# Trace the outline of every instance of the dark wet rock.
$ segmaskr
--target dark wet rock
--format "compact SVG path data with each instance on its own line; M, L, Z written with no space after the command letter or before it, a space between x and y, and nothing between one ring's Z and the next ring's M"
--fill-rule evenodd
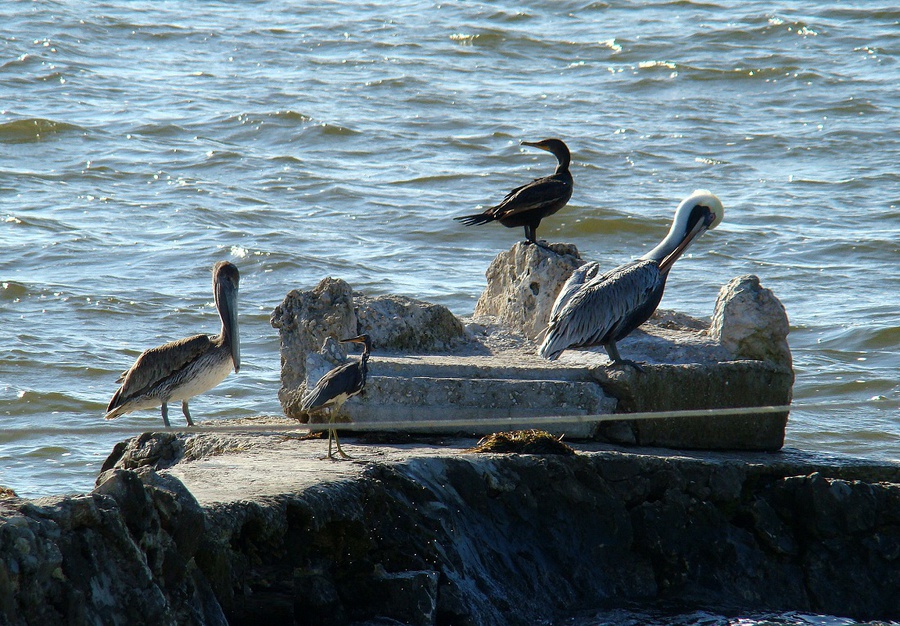
M180 481L145 469L138 473L118 469L106 474L99 488L88 495L8 502L0 510L0 623L13 625L24 624L226 624L225 618L207 583L193 559L204 531L202 510Z
M576 455L466 454L461 449L405 448L403 455L375 448L364 464L322 463L309 447L323 442L277 442L269 436L248 435L246 445L204 460L182 460L161 473L149 467L107 470L90 495L32 501L5 499L0 507L0 624L152 623L157 624L400 624L522 625L561 620L573 611L635 603L671 602L726 611L808 611L866 619L900 619L900 469L896 465L827 462L803 455L641 454L581 447ZM317 472L299 489L280 491L275 483L260 492L204 502L226 466L244 467L246 486L271 478L279 462L301 472ZM171 454L193 449L161 440L144 446L171 447ZM129 452L145 460L138 445ZM217 448L193 443L194 450Z
M117 443L112 452L101 468L101 473L116 467L123 469L137 469L141 467L152 467L158 469L162 469L170 466L183 456L184 439L179 438L173 433L153 433L149 432L126 441Z

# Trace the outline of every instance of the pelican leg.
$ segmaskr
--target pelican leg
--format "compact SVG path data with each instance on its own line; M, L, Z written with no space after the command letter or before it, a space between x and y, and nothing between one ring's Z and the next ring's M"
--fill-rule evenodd
M167 403L163 402L161 406L161 412L165 427L166 429L171 428L170 423L168 418L168 414Z
M182 402L182 410L185 417L187 421L187 425L192 427L194 424L191 417L188 406L188 401L186 400Z
M611 365L619 367L625 365L629 365L633 367L637 370L643 373L644 371L643 367L635 361L623 359L619 353L616 345L614 341L610 341L603 345L612 362Z

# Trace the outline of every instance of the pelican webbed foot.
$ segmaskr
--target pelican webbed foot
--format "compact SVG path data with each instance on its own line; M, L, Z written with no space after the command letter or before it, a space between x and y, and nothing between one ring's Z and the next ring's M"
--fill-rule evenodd
M629 366L644 374L644 369L638 362L631 360L622 358L614 341L609 341L603 345L611 361L609 367L624 368L622 367Z
M611 368L623 369L626 367L630 367L636 370L641 373L645 373L645 370L641 363L628 359L621 359L617 360L614 360L607 366Z

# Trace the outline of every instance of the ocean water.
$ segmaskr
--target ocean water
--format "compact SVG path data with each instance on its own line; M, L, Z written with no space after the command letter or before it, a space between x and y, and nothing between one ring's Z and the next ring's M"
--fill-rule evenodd
M787 446L830 453L897 460L900 441L900 274L900 175L898 171L900 8L881 2L770 2L532 0L524 2L369 2L10 1L0 4L0 438L0 482L29 497L87 491L120 433L103 430L111 426L161 427L159 413L147 410L107 424L101 417L119 376L142 350L195 332L217 332L209 269L222 258L241 268L242 371L191 403L196 420L278 414L279 353L269 314L291 288L311 288L324 276L340 277L369 294L400 293L444 304L461 316L472 312L490 260L524 235L496 224L467 229L450 218L499 201L510 188L553 170L553 156L520 145L520 141L559 136L572 148L575 191L569 206L540 225L540 237L576 243L584 257L615 265L644 253L663 237L677 202L697 187L711 188L726 204L726 222L697 241L673 271L662 306L709 317L720 286L739 274L755 273L787 306L797 378Z

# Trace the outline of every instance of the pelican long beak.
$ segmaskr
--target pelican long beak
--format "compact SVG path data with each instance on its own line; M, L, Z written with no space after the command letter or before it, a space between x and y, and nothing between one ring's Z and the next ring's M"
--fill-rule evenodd
M707 231L716 219L716 214L708 210L703 218L697 221L695 225L687 232L682 240L673 251L661 260L659 264L659 269L660 273L665 274L697 237L701 235Z
M222 321L222 332L232 358L235 373L240 371L240 343L237 311L238 287L233 281L226 277L222 277L216 284L215 295L216 305Z

